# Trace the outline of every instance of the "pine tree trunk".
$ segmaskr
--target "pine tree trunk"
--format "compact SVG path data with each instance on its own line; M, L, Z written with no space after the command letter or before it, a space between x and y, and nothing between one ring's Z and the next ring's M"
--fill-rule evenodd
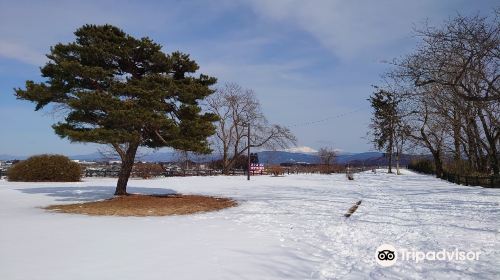
M392 173L392 168L393 152L393 145L392 140L390 140L389 147L389 151L388 155L389 153L388 166L389 164L388 169L388 173Z
M127 184L134 164L136 153L138 148L138 144L132 143L127 150L124 158L122 158L121 168L120 170L116 188L115 195L127 195Z

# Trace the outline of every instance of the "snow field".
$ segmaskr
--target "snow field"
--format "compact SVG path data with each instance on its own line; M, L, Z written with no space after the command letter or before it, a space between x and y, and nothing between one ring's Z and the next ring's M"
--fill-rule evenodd
M444 278L495 279L500 275L500 190L460 186L430 177L406 171L400 176L379 171L375 174L370 172L355 174L355 181L348 181L343 174L329 175L291 175L284 177L255 176L249 183L244 177L184 177L129 181L130 192L147 193L165 193L174 192L232 197L240 201L240 206L220 211L189 216L151 217L95 217L47 212L37 207L55 204L102 199L112 196L115 179L87 179L78 183L16 183L0 181L0 279L284 279L440 279ZM426 251L444 249L448 250L481 251L479 261L425 261L421 262L401 261L390 267L380 267L375 260L375 249L385 243L404 248ZM344 217L345 212L359 199L363 203L349 219Z

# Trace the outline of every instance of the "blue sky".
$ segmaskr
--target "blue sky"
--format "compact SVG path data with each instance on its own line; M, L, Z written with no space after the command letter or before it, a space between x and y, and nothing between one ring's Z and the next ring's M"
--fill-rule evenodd
M99 24L110 23L137 37L147 36L162 44L166 52L179 50L190 54L201 66L201 72L217 77L220 83L234 82L256 91L266 115L271 122L290 126L298 138L300 146L308 146L316 149L323 146L331 146L345 151L356 152L372 150L365 136L371 113L367 100L372 90L371 85L379 83L381 75L388 66L383 62L411 51L416 42L412 35L412 28L420 26L426 21L437 25L457 13L490 15L497 1L422 0L418 1L354 1L327 0L323 1L237 0L195 1L10 1L0 0L0 154L27 155L41 153L85 154L96 151L97 145L71 143L54 135L51 126L59 116L48 111L35 113L33 104L15 99L12 88L22 87L27 79L40 80L39 68L46 60L44 56L55 43L73 41L73 32L85 23ZM297 125L326 118L330 120L308 125ZM338 118L331 117L355 111Z

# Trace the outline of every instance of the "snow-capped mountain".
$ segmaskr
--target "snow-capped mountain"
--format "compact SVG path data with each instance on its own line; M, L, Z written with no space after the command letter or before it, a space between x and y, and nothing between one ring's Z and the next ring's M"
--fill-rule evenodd
M299 146L295 147L283 150L286 152L295 153L299 153L310 154L317 153L318 151L310 147L306 146Z

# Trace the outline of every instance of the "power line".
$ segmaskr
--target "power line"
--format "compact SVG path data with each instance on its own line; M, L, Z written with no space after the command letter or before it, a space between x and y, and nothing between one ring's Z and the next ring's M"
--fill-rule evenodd
M360 111L366 108L365 106L361 107L360 107L352 111L346 112L341 114L326 118L318 120L305 122L303 123L299 123L288 126L288 127L292 128L290 127L308 126L320 123L326 122L333 119L337 119Z

